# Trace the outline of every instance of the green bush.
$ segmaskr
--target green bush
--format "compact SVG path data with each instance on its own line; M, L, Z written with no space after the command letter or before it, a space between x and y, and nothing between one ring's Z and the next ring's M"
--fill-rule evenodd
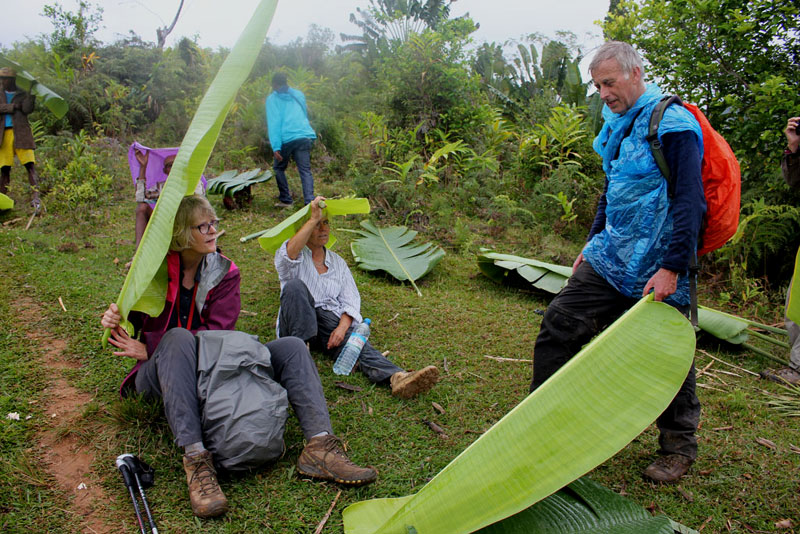
M599 185L595 185L589 182L572 165L563 165L556 168L548 178L543 178L534 185L532 194L525 207L539 216L539 222L546 226L552 227L557 231L561 231L567 228L578 239L585 237L586 231L594 220L598 198L602 191ZM575 216L571 222L563 218L565 211L557 198L562 194L568 201L572 201L571 212Z
M49 210L56 213L66 213L74 211L82 206L96 203L98 200L108 198L111 191L112 181L112 176L106 172L91 149L89 137L82 131L75 138L63 143L62 152L68 159L48 159L42 169L42 189L47 192L46 205Z

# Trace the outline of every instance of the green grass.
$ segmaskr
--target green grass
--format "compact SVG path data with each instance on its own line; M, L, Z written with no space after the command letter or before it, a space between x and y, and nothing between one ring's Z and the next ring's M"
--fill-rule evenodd
M47 379L41 371L42 347L25 335L35 328L46 330L67 341L66 357L81 366L66 375L73 385L94 395L95 401L85 408L73 431L96 454L94 468L108 496L106 515L114 529L136 532L131 504L112 462L122 452L133 452L157 468L156 485L148 492L159 526L164 532L312 532L329 507L339 487L298 479L293 466L302 447L302 434L293 416L286 427L287 455L258 473L221 478L232 509L223 519L200 521L191 515L179 452L157 405L117 399L116 388L132 363L100 347L99 315L117 295L125 276L123 265L133 253L133 204L121 159L114 171L120 177L113 200L65 215L48 214L24 232L25 210L17 195L24 222L0 228L0 269L6 285L0 304L0 530L10 532L76 532L79 519L70 514L68 498L52 482L32 445L37 431L49 424L40 407L47 393ZM441 226L431 235L420 229L425 240L440 241L449 252L435 270L418 283L425 297L419 298L408 284L355 269L354 275L362 295L362 314L373 318L372 343L402 367L416 368L435 363L442 371L441 383L429 393L407 402L393 398L386 387L374 386L359 374L344 378L332 375L331 361L315 353L335 430L347 443L354 461L379 469L379 482L365 488L345 489L324 532L341 532L341 510L347 505L366 498L401 496L415 491L528 394L531 364L493 361L485 355L530 359L541 318L534 310L546 308L546 296L496 285L479 274L472 251L487 244L501 251L569 264L581 245L538 230L475 234L465 246L463 226L458 237ZM688 477L675 487L657 487L642 481L640 474L657 449L657 434L652 427L590 476L648 508L704 532L774 531L774 522L787 518L800 525L798 500L800 456L789 449L800 442L797 420L787 419L766 406L764 392L784 393L778 386L741 373L741 377L717 374L724 384L706 374L698 380L720 389L698 389L703 408L699 458ZM242 269L242 314L237 328L272 340L280 286L270 257L254 241L242 244L237 238L274 225L286 213L272 208L273 183L256 186L254 202L249 211L229 212L222 209L220 196L211 196L227 232L219 245ZM756 371L769 363L709 342L701 342L700 347L731 363ZM34 324L21 321L16 306L21 294L34 300L41 315ZM338 231L336 250L351 264L350 234ZM336 219L332 227L357 228L358 218ZM444 428L448 438L439 437L423 423L429 419ZM355 393L335 386L340 379L364 389ZM766 438L778 445L775 451L756 442L756 438ZM708 364L710 358L698 352L698 369ZM735 371L716 362L708 371ZM6 420L6 413L17 411L21 421ZM433 411L432 401L445 408L443 416ZM325 182L318 180L319 191L332 194ZM485 227L484 220L468 222L470 228ZM0 214L3 222L21 214Z

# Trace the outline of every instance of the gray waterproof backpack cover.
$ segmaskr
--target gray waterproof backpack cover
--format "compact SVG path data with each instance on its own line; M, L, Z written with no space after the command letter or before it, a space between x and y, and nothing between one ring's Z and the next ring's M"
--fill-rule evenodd
M235 331L202 331L197 333L198 349L198 374L197 389L201 407L205 447L212 453L218 466L228 470L247 470L259 467L281 455L284 449L283 434L288 412L288 399L286 390L274 380L269 349L259 342L257 336Z

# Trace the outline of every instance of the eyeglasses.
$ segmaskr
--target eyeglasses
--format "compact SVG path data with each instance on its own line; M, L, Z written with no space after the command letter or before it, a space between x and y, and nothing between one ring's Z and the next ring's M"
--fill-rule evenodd
M201 234L205 235L209 233L212 226L216 229L215 230L219 228L220 220L216 219L211 220L211 221L194 226L191 228L197 229Z

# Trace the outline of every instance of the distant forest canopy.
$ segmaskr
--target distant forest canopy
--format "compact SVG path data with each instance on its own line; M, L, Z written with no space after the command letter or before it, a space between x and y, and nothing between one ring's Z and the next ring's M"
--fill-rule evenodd
M331 30L313 26L306 37L281 46L266 42L225 123L209 171L270 166L264 107L273 72L286 70L290 84L306 93L312 123L319 135L313 163L347 185L348 191L369 196L387 211L407 215L418 203L433 210L453 210L454 199L471 214L499 213L515 224L551 226L581 236L590 223L604 179L599 159L590 146L601 124L601 101L589 92L590 80L577 66L587 53L574 34L559 31L552 38L534 34L504 43L475 43L471 37L479 21L450 15L450 0L365 0L365 6L349 16L354 28L337 47ZM646 60L648 74L664 89L700 106L738 154L743 172L743 211L747 216L768 205L797 205L798 196L785 187L778 168L785 144L783 132L788 117L800 115L800 8L794 0L738 0L722 1L612 0L602 26L605 37L631 42ZM79 135L114 138L126 143L137 138L151 146L178 145L201 99L228 50L203 48L185 37L169 48L163 45L168 28L158 28L158 44L132 34L113 43L101 43L95 36L103 17L102 8L81 0L77 12L67 11L57 2L43 8L53 27L51 32L0 50L69 102L70 110L62 120L40 108L32 115L40 140ZM792 232L778 247L782 252L800 236L800 218L794 210L782 224ZM447 192L447 202L438 200L437 192Z

